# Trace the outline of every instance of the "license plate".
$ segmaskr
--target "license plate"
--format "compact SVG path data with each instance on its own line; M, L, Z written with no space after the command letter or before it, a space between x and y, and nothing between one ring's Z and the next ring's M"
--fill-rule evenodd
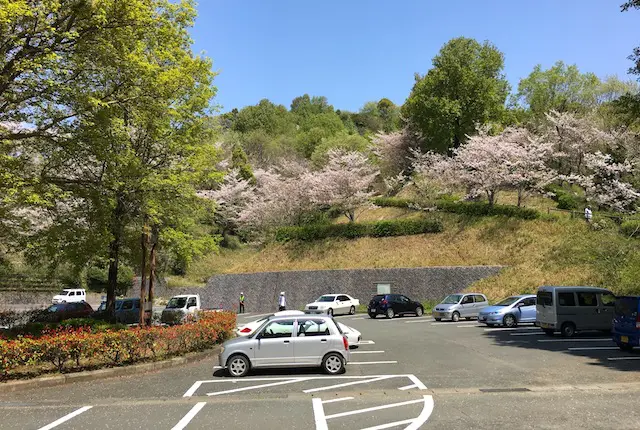
M621 336L620 339L622 343L629 343L629 339L628 336Z
M540 323L540 326L543 328L552 328L551 325L552 324L544 323Z

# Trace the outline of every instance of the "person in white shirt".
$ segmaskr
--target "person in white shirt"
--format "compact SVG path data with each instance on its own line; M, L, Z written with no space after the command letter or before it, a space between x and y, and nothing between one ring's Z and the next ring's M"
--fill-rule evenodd
M587 223L591 223L592 217L592 211L590 207L591 206L587 206L584 211L584 216Z
M281 292L279 298L279 311L283 311L286 310L286 303L285 292Z

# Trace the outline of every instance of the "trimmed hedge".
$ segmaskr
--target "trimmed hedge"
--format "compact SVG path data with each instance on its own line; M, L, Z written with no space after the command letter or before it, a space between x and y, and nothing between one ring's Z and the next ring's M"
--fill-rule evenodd
M415 202L413 200L393 197L377 197L373 199L373 204L377 206L384 207L392 207L407 208Z
M351 239L368 236L373 237L382 237L411 235L427 233L437 233L442 231L443 227L441 221L426 219L411 219L409 220L402 220L382 221L370 223L354 223L323 225L312 225L297 227L285 227L281 228L276 231L275 239L279 242L298 241L310 241L319 240L327 238L342 238Z
M529 220L538 218L541 214L533 209L507 205L495 205L491 206L487 203L481 202L470 202L456 201L440 199L435 204L436 208L440 211L476 216L491 216L498 215ZM395 198L391 197L379 197L372 200L376 206L387 207L393 207L408 208L414 205L421 206L420 202L408 199Z
M522 219L529 220L535 219L539 217L540 213L533 209L507 205L496 205L490 206L489 204L481 202L460 202L440 201L436 203L437 209L442 211L474 216L493 216L498 215Z
M58 372L69 371L73 366L77 370L87 366L96 367L108 367L171 356L208 349L231 336L236 325L236 314L227 312L203 313L196 322L172 327L154 327L96 331L89 327L59 327L45 332L39 337L22 336L15 339L0 339L0 380L21 377L20 368L35 366L41 371L46 370L47 364Z

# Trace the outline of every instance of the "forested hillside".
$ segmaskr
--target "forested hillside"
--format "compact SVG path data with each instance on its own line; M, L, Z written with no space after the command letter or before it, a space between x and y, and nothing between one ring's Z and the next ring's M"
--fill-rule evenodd
M254 105L215 111L212 60L193 54L188 31L197 15L194 2L147 1L87 3L78 8L63 0L55 18L45 10L28 11L18 8L0 11L0 169L0 284L5 287L26 288L44 283L85 286L108 292L109 302L137 276L147 280L168 276L172 285L198 285L214 273L290 269L491 264L511 266L503 274L478 286L492 295L531 290L541 283L586 283L610 286L618 291L638 291L633 282L640 257L636 216L640 202L640 52L630 53L630 77L599 76L559 60L549 68L537 66L512 89L504 73L505 56L496 45L463 37L448 40L424 70L416 71L414 85L401 106L386 98L364 102L359 112L345 111L322 95L299 95L286 107L264 99ZM547 209L576 210L579 220ZM580 215L588 205L594 213L588 224ZM638 2L628 3L629 13L637 13Z

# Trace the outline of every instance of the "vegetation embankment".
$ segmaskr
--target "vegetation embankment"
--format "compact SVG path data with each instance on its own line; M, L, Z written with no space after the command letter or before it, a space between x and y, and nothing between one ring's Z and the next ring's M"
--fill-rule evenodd
M181 282L188 284L215 274L271 271L402 267L491 265L507 266L499 275L477 282L472 288L486 294L493 300L512 294L533 292L541 285L597 285L609 288L618 293L639 293L636 280L640 272L640 250L637 240L621 233L618 225L606 219L597 220L603 227L597 230L582 220L560 215L554 216L543 215L540 219L528 220L498 216L482 217L439 212L438 217L444 227L440 234L377 238L369 237L353 239L332 238L310 242L269 243L258 247L245 247L235 250L224 250L217 254L212 254L194 263ZM391 207L369 209L360 216L361 221L377 221L381 219L411 219L421 215L415 210Z
M181 325L166 327L157 326L144 328L139 327L107 326L103 324L86 324L86 321L71 322L42 330L31 327L28 334L16 336L18 329L12 331L13 338L3 338L0 334L0 380L32 377L51 372L74 372L83 370L126 365L144 361L154 361L191 352L200 351L210 348L230 337L235 327L236 322L234 313L219 312L221 313L203 313L197 322Z

